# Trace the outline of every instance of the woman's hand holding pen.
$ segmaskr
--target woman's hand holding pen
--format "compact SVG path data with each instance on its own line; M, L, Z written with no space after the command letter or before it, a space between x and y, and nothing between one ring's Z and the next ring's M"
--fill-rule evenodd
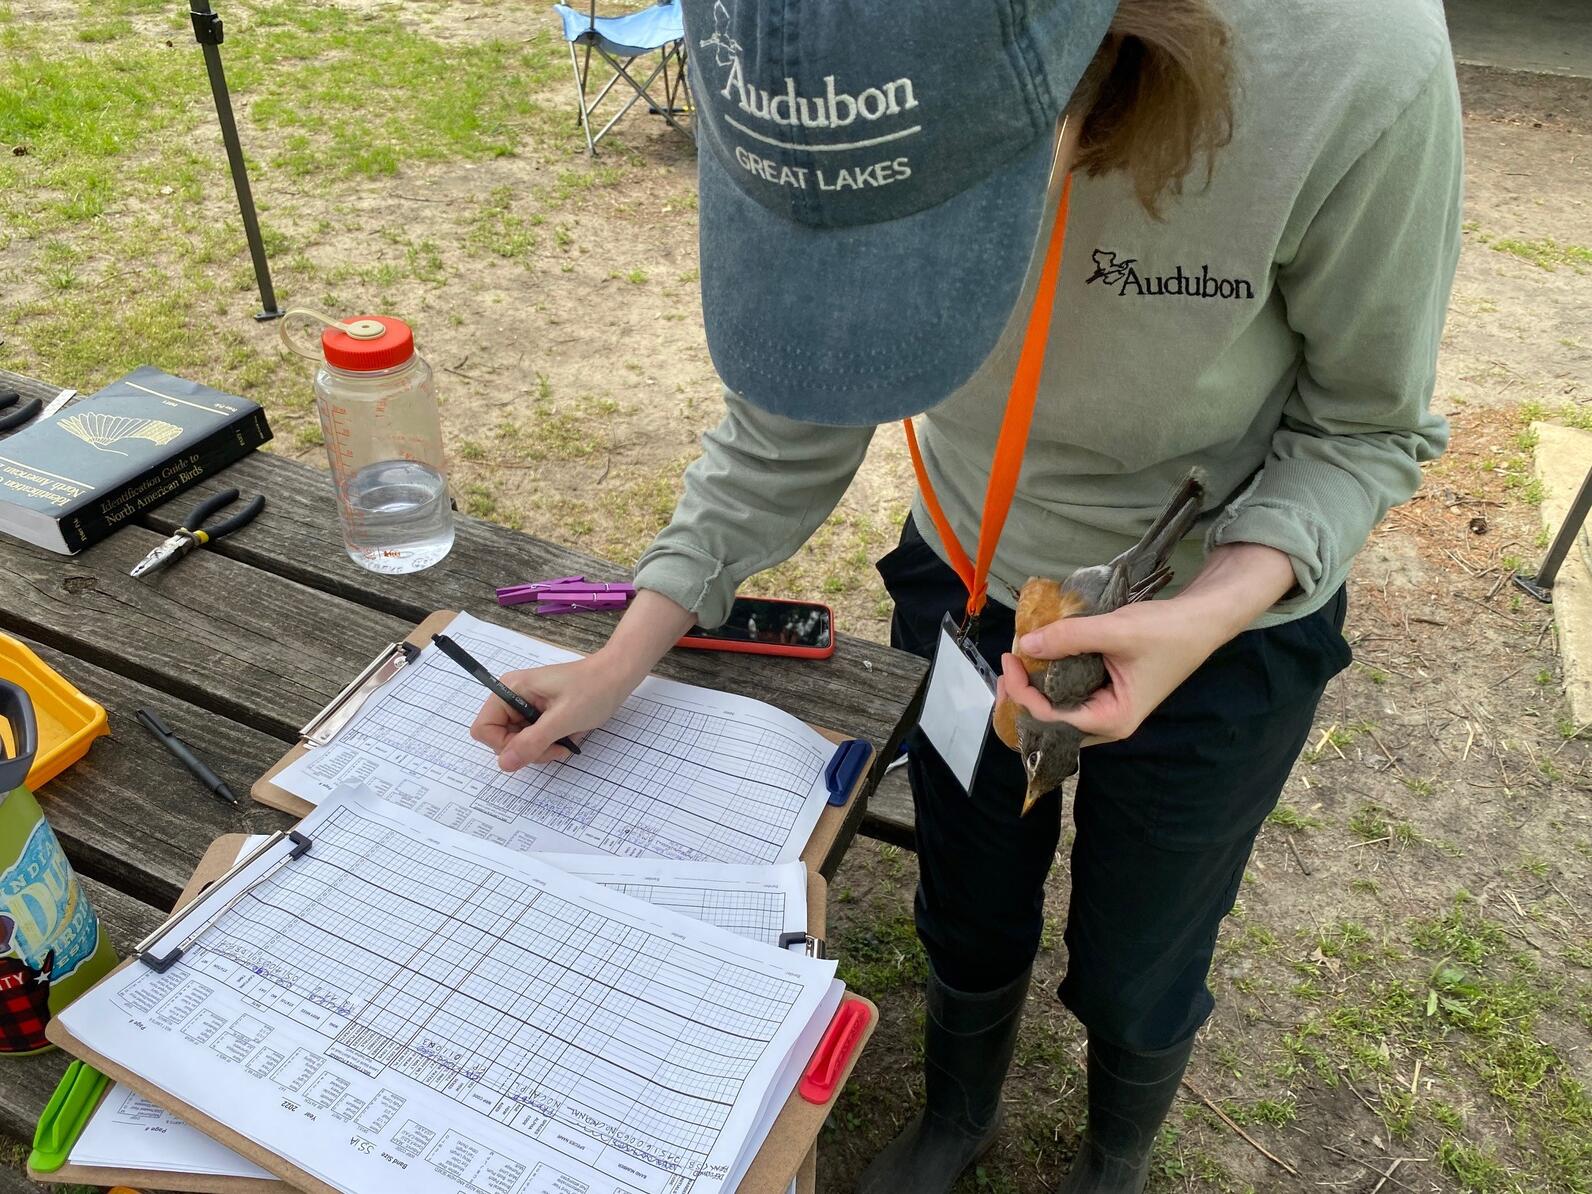
M509 672L500 679L542 712L538 721L531 726L498 697L489 695L471 727L471 737L493 750L503 771L514 771L528 765L561 761L570 757L569 750L555 744L562 736L579 737L605 723L679 637L696 622L693 614L658 593L642 590L626 612L606 645L590 656L567 663Z

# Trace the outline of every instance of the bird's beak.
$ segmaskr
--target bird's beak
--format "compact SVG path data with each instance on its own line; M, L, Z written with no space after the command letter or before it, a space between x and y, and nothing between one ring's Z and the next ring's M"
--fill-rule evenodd
M1037 790L1031 781L1026 790L1021 815L1026 816L1047 793Z

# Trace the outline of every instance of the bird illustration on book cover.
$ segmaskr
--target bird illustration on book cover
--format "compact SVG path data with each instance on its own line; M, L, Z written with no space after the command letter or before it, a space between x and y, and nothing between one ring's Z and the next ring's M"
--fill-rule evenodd
M1193 469L1173 492L1168 504L1140 541L1107 564L1079 569L1063 580L1031 577L1018 593L1013 652L1033 683L1057 711L1077 708L1108 681L1104 660L1096 652L1047 661L1024 655L1019 645L1023 636L1063 618L1104 614L1128 604L1152 598L1174 579L1168 560L1200 515L1205 492L1203 473ZM994 710L993 727L1001 741L1020 755L1027 779L1023 814L1077 771L1084 734L1069 724L1038 721L1009 698L1001 699Z
M113 446L129 439L144 439L157 446L163 446L182 434L183 427L161 419L143 418L86 411L59 420L57 426L91 447L124 456L129 454Z

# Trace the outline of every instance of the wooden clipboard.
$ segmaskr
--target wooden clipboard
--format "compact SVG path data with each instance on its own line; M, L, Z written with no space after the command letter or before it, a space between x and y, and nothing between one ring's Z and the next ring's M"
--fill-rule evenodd
M294 1187L279 1179L184 1173L171 1171L77 1165L69 1162L48 1173L28 1167L28 1177L38 1183L59 1183L106 1187L124 1186L145 1190L191 1191L200 1194L283 1194ZM242 834L229 834L216 839L208 849L174 905L174 910L185 906L207 886L232 866L248 837ZM96 1115L113 1088L108 1084L95 1109ZM119 973L129 962L124 962L113 974Z
M337 1190L193 1107L177 1104L156 1086L83 1045L55 1018L46 1029L51 1042L165 1108L257 1165L279 1175L279 1180L84 1166L68 1163L53 1172L28 1171L33 1181L197 1192L201 1194L281 1194L290 1189L322 1194L338 1194ZM869 1001L848 992L845 1000L864 1003L871 1012L869 1023L845 1064L830 1103L821 1106L809 1103L793 1090L767 1138L735 1194L786 1194L793 1177L801 1194L814 1194L816 1177L816 1138L877 1024L877 1008ZM247 837L233 833L217 839L206 852L174 907L180 910L234 865ZM808 866L808 935L821 938L827 926L827 884L814 867ZM130 966L141 964L136 957L127 959L100 982L111 982Z
M811 872L821 868L843 827L848 809L865 781L873 751L871 745L865 744L866 750L843 803L826 805L800 857ZM274 778L312 748L302 739L253 784L251 794L255 801L301 818L313 809L314 805L274 784ZM436 611L422 621L403 641L417 648L426 648L434 634L441 632L458 616L457 611ZM355 702L356 709L371 692L360 692L356 681L318 716L318 720L346 702ZM851 740L839 732L809 723L814 731L839 746ZM366 676L374 676L375 663Z

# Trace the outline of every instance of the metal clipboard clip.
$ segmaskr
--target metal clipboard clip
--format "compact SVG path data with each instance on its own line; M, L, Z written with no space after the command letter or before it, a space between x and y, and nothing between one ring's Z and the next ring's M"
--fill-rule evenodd
M297 830L280 831L242 858L186 905L176 911L159 927L137 944L134 956L157 973L163 973L173 965L196 939L256 886L311 849L312 840ZM188 922L197 916L198 920L189 928ZM249 873L259 865L259 874Z
M803 932L788 932L780 934L779 943L781 949L791 950L801 946L800 951L810 958L823 959L827 957L826 940Z
M368 698L406 667L420 657L421 649L405 641L391 643L346 687L299 731L299 738L311 746L326 746L352 720Z

